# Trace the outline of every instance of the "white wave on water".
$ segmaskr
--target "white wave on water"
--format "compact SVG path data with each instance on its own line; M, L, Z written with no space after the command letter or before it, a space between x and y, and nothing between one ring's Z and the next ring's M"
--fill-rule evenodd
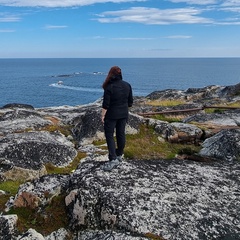
M59 88L73 90L77 91L90 92L103 92L103 91L100 87L99 89L97 88L80 87L77 87L65 85L61 83L62 84L56 83L52 83L54 84L50 84L49 86Z
M54 75L50 77L59 78L66 78L73 77L81 75L107 75L106 73L98 71L93 71L95 72L88 72L90 73L86 72L77 72L64 74Z

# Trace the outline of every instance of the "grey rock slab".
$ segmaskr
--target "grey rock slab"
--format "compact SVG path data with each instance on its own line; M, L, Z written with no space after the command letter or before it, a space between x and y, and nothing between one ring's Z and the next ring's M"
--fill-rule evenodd
M240 210L239 178L240 170L240 163L231 164L214 162L215 163L196 163L176 160L170 161L159 160L157 161L133 161L125 162L116 169L109 172L104 172L99 169L101 163L87 162L82 163L71 177L67 196L65 201L67 206L69 215L71 220L70 224L72 229L87 228L109 229L127 231L140 234L152 233L161 236L166 239L172 240L179 239L193 240L206 239L223 239L227 236L234 236L240 232L240 218L238 213Z

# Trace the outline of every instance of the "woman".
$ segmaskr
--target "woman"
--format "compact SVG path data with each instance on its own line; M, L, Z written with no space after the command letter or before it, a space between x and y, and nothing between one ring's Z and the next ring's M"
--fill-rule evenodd
M104 124L104 129L109 155L109 161L100 167L105 171L110 171L114 168L120 163L123 152L125 145L125 128L128 117L128 107L131 107L133 103L132 89L130 84L122 80L122 76L121 69L117 66L113 66L110 70L102 86L104 90L104 93L102 107L102 121ZM116 128L116 144L114 138L114 132ZM117 143L117 148L115 147Z

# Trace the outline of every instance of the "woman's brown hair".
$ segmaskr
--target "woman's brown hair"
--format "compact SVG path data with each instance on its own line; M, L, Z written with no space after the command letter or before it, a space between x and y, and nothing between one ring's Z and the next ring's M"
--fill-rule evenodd
M113 66L109 71L109 72L104 82L103 83L102 88L105 89L108 84L112 78L113 78L118 75L120 75L122 77L121 69L117 66Z

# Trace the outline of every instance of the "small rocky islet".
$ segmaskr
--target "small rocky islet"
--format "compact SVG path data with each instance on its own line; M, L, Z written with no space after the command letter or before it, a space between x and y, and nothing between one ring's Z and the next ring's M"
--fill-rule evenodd
M201 149L196 153L180 153L171 159L148 159L126 158L119 167L109 172L100 171L101 164L107 160L107 151L101 146L92 143L104 138L103 128L100 117L102 99L88 105L38 108L25 104L11 103L0 108L0 184L13 181L21 182L16 194L10 197L7 190L0 189L0 199L6 199L0 215L0 239L44 240L85 239L113 239L136 240L140 239L183 240L216 239L235 240L240 239L240 189L240 83L232 86L211 86L181 90L170 89L154 92L145 97L135 97L133 106L130 110L129 120L126 130L127 134L137 134L142 126L150 127L161 141L175 144L198 145ZM15 209L32 210L42 216L43 222L38 222L37 218L23 227L19 226L19 217ZM182 115L180 121L164 121L153 117L157 113L170 116ZM65 169L78 159L76 166L72 165L72 170L68 172L49 173L49 165L54 168ZM165 101L179 101L182 103L172 106L164 106L160 103ZM42 223L54 226L46 231L40 227ZM55 226L53 218L63 220L59 226ZM56 199L62 199L63 206L57 206ZM218 109L207 113L208 108ZM49 207L51 212L46 212Z

